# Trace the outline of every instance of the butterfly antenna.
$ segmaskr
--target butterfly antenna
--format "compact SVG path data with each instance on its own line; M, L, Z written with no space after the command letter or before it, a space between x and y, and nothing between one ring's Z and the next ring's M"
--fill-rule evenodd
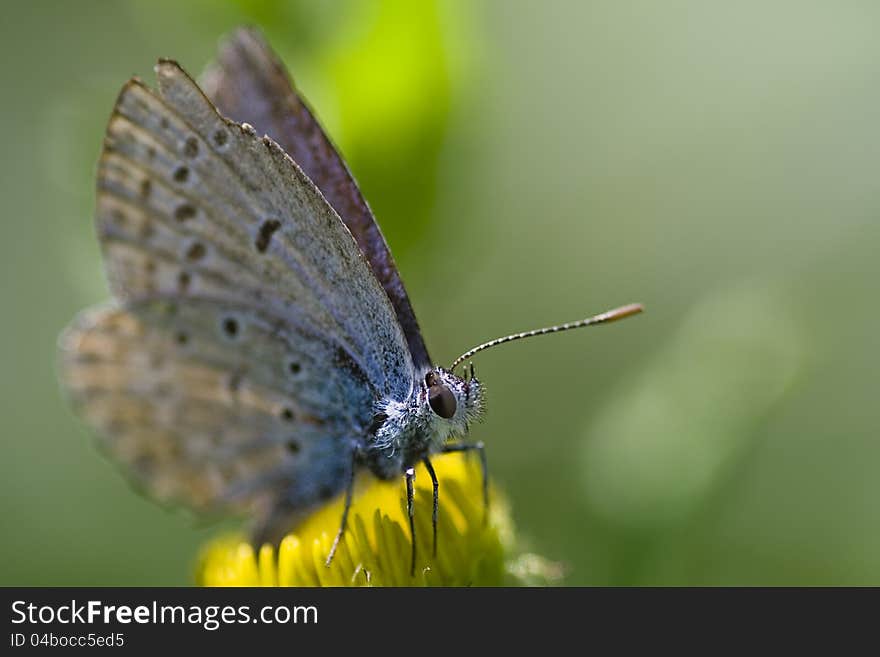
M454 371L457 366L481 351L506 343L527 338L616 321L642 312L644 308L640 303L626 305L582 320L562 324L518 333L494 339L479 345L469 350L457 358L450 367L450 371Z

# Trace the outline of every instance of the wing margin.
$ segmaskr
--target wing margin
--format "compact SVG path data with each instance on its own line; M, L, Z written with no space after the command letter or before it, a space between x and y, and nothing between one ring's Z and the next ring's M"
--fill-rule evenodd
M221 113L235 121L246 122L254 126L260 134L267 134L280 144L318 188L349 229L389 298L405 336L414 365L419 370L431 366L431 361L410 301L386 241L370 209L342 158L304 100L298 93L285 67L256 28L242 27L233 32L220 46L216 63L202 76L202 87Z

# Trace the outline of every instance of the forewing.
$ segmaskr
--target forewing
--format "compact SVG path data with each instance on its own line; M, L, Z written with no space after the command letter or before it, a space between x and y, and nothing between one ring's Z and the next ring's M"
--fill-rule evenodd
M329 337L366 376L377 397L406 398L412 385L412 365L406 343L393 309L352 236L314 185L272 139L257 137L253 128L223 119L191 79L173 62L163 61L158 64L159 95L135 79L123 89L109 124L98 172L97 221L112 290L121 301L166 297L221 299L264 309L302 330Z
M429 366L431 362L410 302L387 244L369 208L344 162L295 88L281 61L272 51L258 31L248 28L239 28L221 46L216 63L203 77L205 90L223 115L238 121L245 121L255 126L258 132L267 134L279 143L317 186L348 227L368 260L374 274L386 291L406 337L413 361L418 369Z
M293 508L305 508L344 487L357 429L370 417L357 410L370 407L370 393L355 373L343 367L333 368L329 377L321 363L333 362L335 348L321 339L292 331L284 322L233 303L198 300L151 301L87 311L66 330L61 339L61 377L77 411L97 429L104 450L128 472L135 482L160 501L183 503L198 511L258 511L264 516L280 504Z

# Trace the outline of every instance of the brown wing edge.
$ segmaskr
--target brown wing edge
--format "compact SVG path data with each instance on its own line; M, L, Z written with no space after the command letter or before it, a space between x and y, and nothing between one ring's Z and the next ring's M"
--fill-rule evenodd
M431 367L431 361L411 304L389 248L373 215L346 165L303 98L298 94L283 64L257 29L252 27L242 27L237 29L221 43L215 64L207 70L200 80L201 87L223 115L236 121L249 123L260 133L267 134L280 144L313 182L349 229L391 302L407 342L416 370Z

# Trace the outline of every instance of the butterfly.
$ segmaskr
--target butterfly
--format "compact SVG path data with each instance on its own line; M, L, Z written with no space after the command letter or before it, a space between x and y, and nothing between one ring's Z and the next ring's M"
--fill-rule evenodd
M328 565L345 530L357 473L367 472L383 480L404 476L412 540L411 571L416 562L413 508L414 467L423 463L433 483L435 553L439 487L430 456L445 452L478 452L482 462L484 507L488 508L487 467L483 442L465 440L469 428L484 412L484 390L471 365L461 377L454 370L479 351L511 340L612 321L641 311L637 303L576 322L499 338L467 351L447 369L433 364L387 243L347 167L291 81L282 63L255 29L241 28L228 37L199 86L174 60L158 61L156 91L135 77L122 87L107 127L97 172L96 223L113 301L79 315L60 338L60 377L74 406L99 435L101 446L151 498L202 512L250 514L255 542L276 542L313 508L344 492L345 506Z

